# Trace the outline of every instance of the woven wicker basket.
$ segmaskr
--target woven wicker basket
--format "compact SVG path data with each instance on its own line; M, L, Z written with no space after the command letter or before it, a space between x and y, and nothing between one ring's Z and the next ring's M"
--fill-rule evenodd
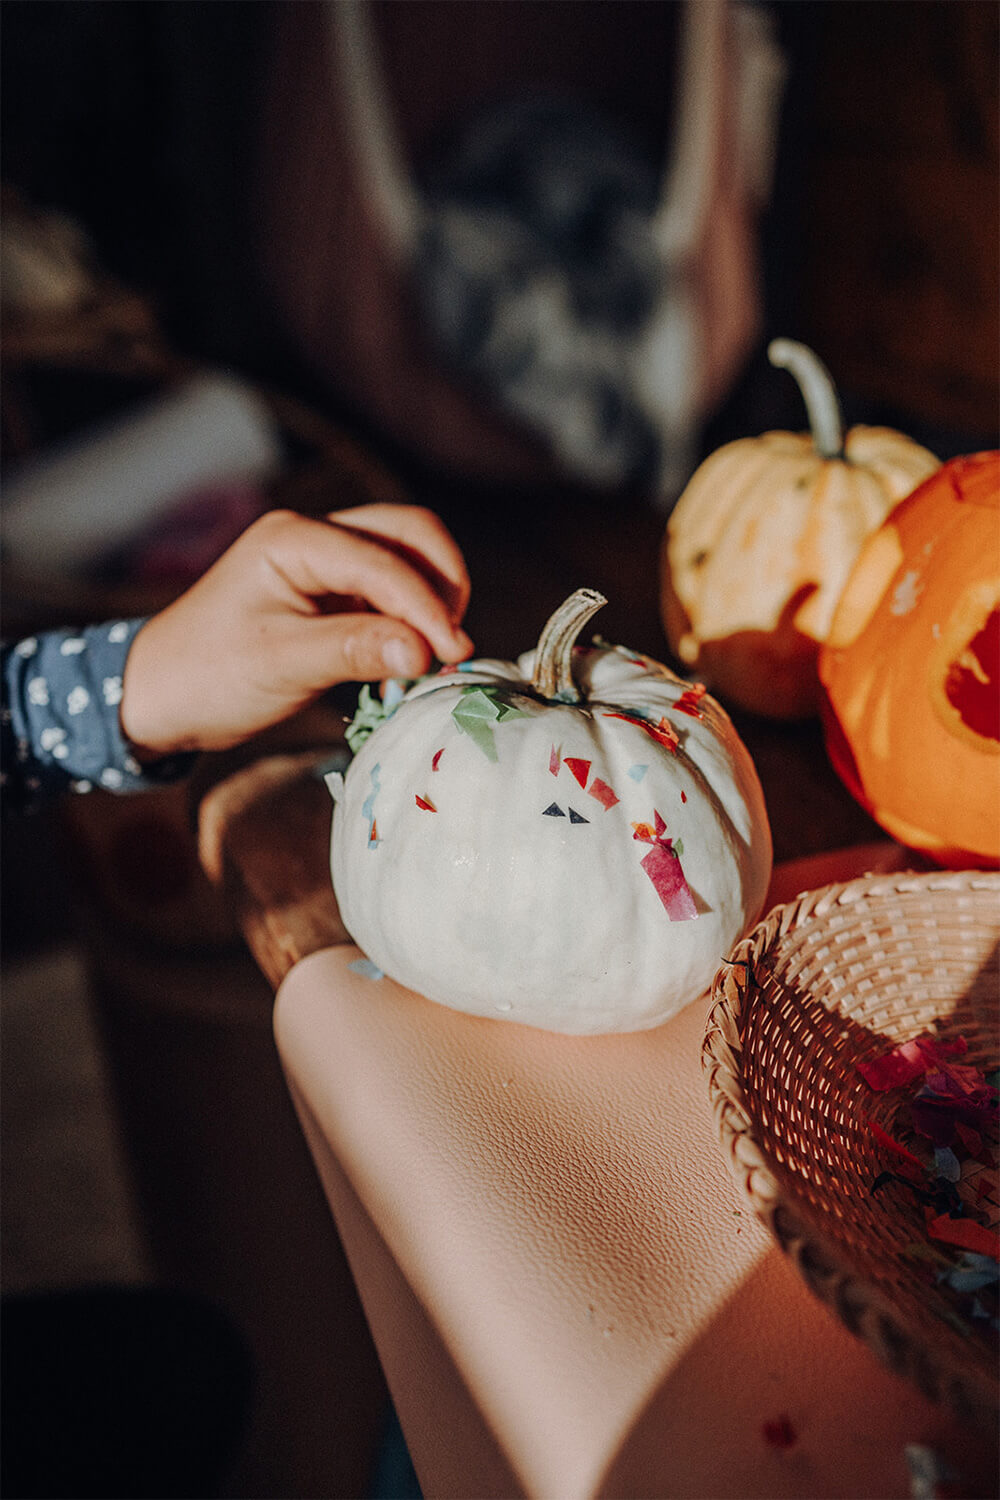
M871 876L820 888L774 909L739 946L717 977L702 1054L722 1145L738 1183L811 1289L895 1371L971 1420L996 1427L998 1398L996 1338L956 1318L955 1293L935 1279L934 1265L913 1257L913 1245L929 1245L922 1208L914 1195L895 1183L873 1195L872 1182L897 1164L871 1131L869 1120L919 1152L906 1107L913 1093L904 1087L876 1093L867 1086L856 1065L929 1030L945 1041L963 1035L970 1050L961 1060L988 1072L998 1066L1000 874L977 872ZM995 1229L997 1214L996 1173L968 1160L958 1191Z

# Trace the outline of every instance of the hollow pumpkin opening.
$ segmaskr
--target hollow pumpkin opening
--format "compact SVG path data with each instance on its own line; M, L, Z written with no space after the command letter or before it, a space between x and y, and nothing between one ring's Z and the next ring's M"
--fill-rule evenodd
M1000 610L994 608L983 626L970 640L948 667L944 685L945 697L966 726L974 733L984 738L1000 741Z

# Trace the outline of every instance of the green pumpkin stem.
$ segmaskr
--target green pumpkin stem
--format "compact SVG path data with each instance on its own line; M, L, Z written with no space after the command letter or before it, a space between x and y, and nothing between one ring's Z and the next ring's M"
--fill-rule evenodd
M572 663L573 646L582 628L608 600L596 590L582 588L566 599L548 620L541 633L535 656L532 686L542 697L563 702L578 702L581 696L573 676Z
M767 353L772 365L789 371L798 384L805 404L814 447L823 459L844 459L843 425L836 389L831 375L817 355L803 343L779 337L769 343Z

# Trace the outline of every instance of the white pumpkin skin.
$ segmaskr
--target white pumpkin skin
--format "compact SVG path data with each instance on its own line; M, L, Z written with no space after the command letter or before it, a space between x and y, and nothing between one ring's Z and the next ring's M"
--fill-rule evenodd
M382 971L401 984L456 1010L577 1034L638 1030L663 1022L706 989L722 960L760 913L770 875L771 839L762 793L751 759L722 708L707 696L699 701L700 719L671 709L690 686L663 667L612 647L576 651L573 671L584 701L569 705L541 699L530 689L534 652L514 663L482 660L418 683L361 748L350 766L334 812L331 871L341 914L353 939ZM664 838L682 842L681 866L698 911L688 920L671 920L641 861L652 845L634 836L633 824L653 824L655 811L666 824ZM451 717L465 691L476 685L498 686L521 714L493 725L496 762ZM634 712L657 724L665 716L680 739L673 752L639 726L608 714ZM587 789L599 778L620 799L608 807L579 783L565 757L590 762ZM544 812L555 803L564 815Z

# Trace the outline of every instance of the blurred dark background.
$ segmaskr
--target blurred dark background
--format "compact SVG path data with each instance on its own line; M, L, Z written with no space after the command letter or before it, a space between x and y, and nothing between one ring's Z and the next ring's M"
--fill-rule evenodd
M319 282L352 278L363 292L366 268L342 265L338 238L355 250L350 195L332 214L327 203L342 171L328 124L335 116L335 86L323 53L322 9L310 0L91 4L6 0L3 9L3 180L40 205L63 208L83 222L108 269L148 297L178 348L305 394L373 440L412 474L439 464L447 446L377 419L339 360L333 319L305 339L302 326L329 313ZM945 446L990 436L997 419L997 9L987 0L796 0L771 6L788 65L773 193L761 227L766 336L778 333L811 341L836 375L849 415L895 419L916 437ZM450 122L509 86L559 81L625 124L662 156L671 121L676 8L672 3L438 3L378 4L378 32L397 117L415 164L432 154ZM782 379L763 380L753 359L704 442L753 431L774 415L798 425L800 414ZM292 243L287 232L289 179L307 178L318 229Z

